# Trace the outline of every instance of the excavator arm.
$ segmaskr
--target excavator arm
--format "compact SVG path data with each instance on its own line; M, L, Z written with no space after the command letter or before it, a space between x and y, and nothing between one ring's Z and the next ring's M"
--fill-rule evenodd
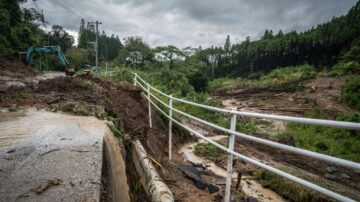
M58 46L52 46L34 47L29 47L27 51L26 60L26 64L30 66L32 65L33 59L33 54L38 52L45 53L56 53L58 57L61 64L65 66L65 71L66 75L68 75L72 76L75 72L70 66L70 64L68 60L66 58L60 46L56 45Z

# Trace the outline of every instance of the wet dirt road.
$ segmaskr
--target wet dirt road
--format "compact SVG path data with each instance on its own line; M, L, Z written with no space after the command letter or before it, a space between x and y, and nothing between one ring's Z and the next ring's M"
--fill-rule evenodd
M103 154L103 137L106 133L110 132L105 122L100 121L93 117L81 117L35 110L31 109L24 112L0 112L0 184L0 201L99 201L101 192L101 173Z

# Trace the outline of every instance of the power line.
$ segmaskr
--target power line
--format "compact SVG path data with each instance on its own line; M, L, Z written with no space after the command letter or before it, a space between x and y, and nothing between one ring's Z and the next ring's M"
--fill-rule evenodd
M72 8L76 10L81 14L87 18L87 19L91 20L95 19L94 18L90 16L86 13L82 12L82 10L80 9L78 9L74 6L68 1L67 0L63 0L63 2Z
M80 18L80 19L84 18L81 16L74 10L72 8L65 5L60 1L55 0L54 2L56 2L56 3L67 11L74 14Z

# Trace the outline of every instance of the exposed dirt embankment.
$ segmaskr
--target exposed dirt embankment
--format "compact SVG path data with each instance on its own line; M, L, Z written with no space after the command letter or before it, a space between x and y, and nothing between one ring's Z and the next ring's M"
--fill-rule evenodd
M306 116L315 109L326 112L329 116L328 119L334 119L343 112L355 112L341 101L341 89L345 82L346 78L342 77L333 77L325 76L305 81L301 84L303 88L292 92L284 91L274 91L266 89L239 87L242 81L237 81L218 90L213 93L213 97L222 101L223 108L231 108L235 107L239 110L263 113L296 116ZM360 180L358 171L340 167L323 161L317 160L270 147L265 145L243 139L237 138L235 150L240 153L279 168L308 180L327 187L331 189L359 200L360 192ZM251 132L252 135L294 146L294 141L291 137L281 138L275 140L273 136L286 130L287 123L275 120L261 119L256 119L257 132ZM254 172L254 167L238 163L237 168L243 172ZM226 166L227 155L223 155L217 159L218 164L223 167ZM218 135L222 134L212 130L209 135ZM250 118L238 117L245 122ZM222 142L227 145L227 139Z
M31 70L28 67L20 61L14 58L4 58L0 57L0 75L2 76L6 76L14 78L22 78L33 77L37 75L38 74Z
M155 117L153 119L153 127L151 130L148 125L148 112L147 105L140 95L141 90L126 82L109 82L93 76L59 77L42 80L38 82L33 82L35 78L32 73L26 72L15 77L11 77L12 81L22 82L23 85L19 85L15 88L5 88L0 93L0 107L8 107L12 110L16 110L20 107L27 107L31 106L39 108L44 108L51 111L63 111L83 115L95 116L101 119L106 118L112 120L116 126L123 134L133 139L140 139L149 155L163 166L157 168L158 172L168 185L172 192L176 200L191 201L208 201L212 200L213 196L205 190L199 190L194 186L192 181L188 180L174 165L168 162L167 154L168 142L166 128L162 120ZM147 201L143 189L139 185L138 176L133 173L135 168L131 165L131 159L127 158L127 172L132 201ZM12 72L17 72L16 69L7 68L0 72L0 76L5 76L10 77ZM179 139L175 136L173 140L175 144L180 143ZM30 82L23 82L25 80L30 80Z
M215 91L212 96L215 98L220 99L223 103L224 107L236 107L241 110L251 111L276 114L302 116L311 110L315 108L323 110L335 115L342 112L349 112L353 110L347 106L342 102L340 97L341 89L345 82L346 78L336 77L320 77L313 79L302 82L303 89L292 92L282 91L274 91L267 89L238 87L240 81L227 85Z

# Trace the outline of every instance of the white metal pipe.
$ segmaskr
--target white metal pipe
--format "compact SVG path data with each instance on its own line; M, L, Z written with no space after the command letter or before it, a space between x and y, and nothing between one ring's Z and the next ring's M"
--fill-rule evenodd
M137 73L133 72L130 72L138 77L136 78L138 79L144 83L144 84L148 83L144 81Z
M136 86L137 82L137 74L135 72L134 77L134 86Z
M209 126L224 132L228 134L232 134L244 139L250 140L259 143L263 144L277 148L294 153L303 155L314 158L332 163L350 168L355 169L360 169L360 163L358 163L338 158L318 153L298 148L279 143L260 138L242 133L232 131L217 125L201 119L181 111L175 108L172 108L172 110L191 119L192 119ZM170 109L168 105L167 105L163 102L150 93L150 94L162 104L169 109ZM231 110L235 112L237 111L235 110ZM236 113L231 113L234 114L238 114Z
M175 123L187 130L191 133L194 134L199 137L216 146L221 149L236 156L257 166L264 169L290 180L298 183L310 189L314 190L327 196L340 201L353 202L355 201L351 199L336 193L330 190L328 190L317 185L289 174L287 173L272 167L262 163L243 155L236 152L232 151L227 148L208 138L202 135L198 132L186 126L172 118L171 118L154 103L151 101L152 104L165 116L170 119Z
M191 105L196 106L213 111L224 113L232 114L236 114L242 116L258 118L272 119L277 120L289 122L294 122L298 123L314 125L332 127L360 130L360 123L349 122L339 121L328 120L318 119L306 118L298 117L294 117L279 115L274 115L258 113L253 112L235 111L205 105L173 97L173 100L177 101ZM153 90L157 92L166 97L170 97L169 96L157 89L151 86L149 87L153 89ZM145 81L144 81L139 77L142 81L146 83Z
M150 94L153 98L163 105L166 106L168 105L160 99L155 96L152 94ZM168 108L168 107L167 106L167 108Z
M241 115L242 116L258 118L270 119L283 121L290 122L294 122L298 123L314 125L332 127L340 128L353 129L360 130L360 123L347 122L341 121L326 120L320 119L305 118L299 117L294 117L278 115L263 114L259 113L251 112L237 111L233 111L226 109L219 108L205 105L196 103L189 101L177 98L173 98L174 100L191 105L196 106L213 111L224 113Z
M150 95L151 91L150 93L150 86L149 88L150 84L148 82L147 85L147 89L148 103L148 109L149 123L149 127L152 128L152 124L151 111L151 106L150 99L151 101Z
M177 108L173 108L173 111L194 120L214 128L224 132L228 134L232 134L244 139L250 140L259 143L263 144L277 148L294 153L300 154L303 155L314 158L332 163L350 168L355 169L360 169L360 163L358 163L338 158L318 153L298 148L279 143L260 138L242 133L232 131L217 125L206 121L176 109Z
M294 153L303 155L314 158L332 163L350 168L355 169L360 169L360 163L358 163L338 158L318 153L298 148L268 140L249 135L243 133L232 131L217 125L201 119L181 111L175 108L172 108L173 111L194 120L209 126L224 132L228 134L232 134L244 139L250 140L259 143L263 144L277 148ZM169 109L170 109L168 105L158 99L157 99L159 102ZM154 98L157 97L150 93ZM235 114L237 113L232 113Z
M169 129L168 127L169 133L169 160L173 159L172 158L172 100L173 102L172 97L170 94L169 103Z
M155 103L150 100L151 104L170 120L174 122L187 130L191 133L207 141L221 149L227 152L245 160L267 170L274 173L303 185L313 190L317 191L321 193L337 200L344 201L353 201L353 200L326 189L314 184L301 179L284 172L272 167L235 152L230 150L206 137L202 136L201 134L177 121L168 115L158 107ZM215 126L217 126L213 128L223 129L229 134L236 135L243 138L247 137L259 139L263 141L268 141L262 139L228 130L216 125L194 117L195 118L206 124ZM168 106L164 103L167 108L172 109L177 112L182 112L179 114L187 115L193 117L192 116ZM273 142L269 141L267 142L278 144L285 147L291 147L289 146ZM333 159L338 159L333 157L332 157L315 153L315 154L327 157ZM303 149L292 148L299 151ZM343 160L349 163L355 163L349 161ZM354 168L359 168L357 164ZM254 141L256 139L250 139ZM313 151L309 153L314 153ZM342 160L341 158L337 160ZM305 150L303 151L310 152ZM238 113L233 113L236 114Z
M170 96L155 88L151 86L150 87L150 88L163 96L169 98Z
M326 120L320 119L307 118L297 117L284 116L268 114L264 114L252 112L236 111L237 112L233 112L238 115L257 118L261 118L277 120L289 122L293 122L305 124L321 126L332 127L340 128L353 129L360 130L360 123L347 122L341 121Z
M141 87L145 92L147 92L146 88L139 82L137 82L137 85Z
M228 155L227 170L226 184L225 191L225 202L229 202L230 200L230 194L232 181L233 165L233 154L229 153ZM237 117L236 113L235 115L234 113L231 118L230 130L232 131L236 131ZM235 135L230 135L229 138L228 148L230 151L234 151Z

